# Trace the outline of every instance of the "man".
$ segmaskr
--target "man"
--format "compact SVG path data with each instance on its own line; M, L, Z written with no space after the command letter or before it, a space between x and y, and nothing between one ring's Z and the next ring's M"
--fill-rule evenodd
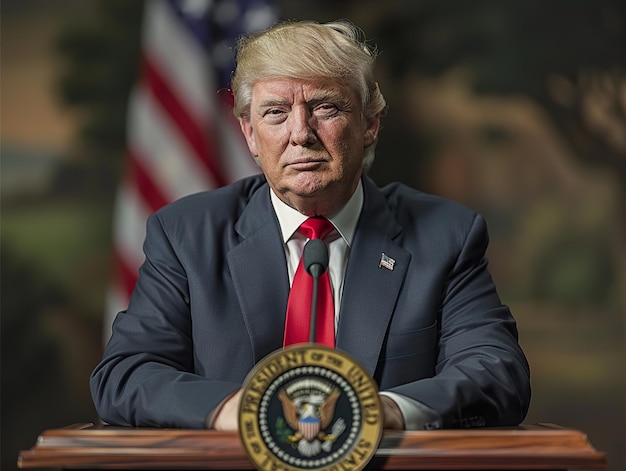
M359 30L346 22L324 24L306 22L279 24L265 32L240 40L233 83L235 111L251 152L264 173L211 192L194 195L167 206L149 218L145 246L146 259L128 309L117 316L103 360L92 373L91 388L97 410L105 422L124 425L236 429L240 389L245 376L258 361L286 344L285 321L290 288L306 238L297 229L306 218L323 216L333 222L328 238L335 329L333 343L367 369L379 386L385 428L412 429L518 424L525 418L530 398L528 364L518 344L515 322L506 306L502 305L488 271L485 257L487 234L484 219L461 205L396 184L379 189L364 173L372 161L385 101L373 77L375 53L366 44Z

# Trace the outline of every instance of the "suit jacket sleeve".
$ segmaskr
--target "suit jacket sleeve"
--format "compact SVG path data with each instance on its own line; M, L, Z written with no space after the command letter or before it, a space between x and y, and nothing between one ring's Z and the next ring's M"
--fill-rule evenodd
M223 378L213 379L196 374L196 360L193 346L192 317L190 313L190 290L186 271L181 259L181 243L173 244L157 213L148 219L144 248L146 259L140 270L140 276L127 310L119 313L113 325L113 333L101 362L92 373L90 384L95 406L101 418L106 422L119 425L203 428L205 416L226 397L240 386L240 381L228 381Z
M486 254L488 235L484 218L460 204L397 184L391 184L379 189L366 177L364 181L364 205L348 260L338 327L337 347L349 353L371 373L381 390L404 396L433 410L441 419L428 427L457 427L518 424L524 419L530 400L529 366L518 342L515 320L507 306L502 304L488 269ZM392 267L384 267L380 262L383 255L395 260Z
M475 216L455 258L451 256L448 273L441 277L442 294L437 319L436 363L433 376L388 388L393 392L404 395L428 406L440 415L442 424L427 424L431 427L463 427L513 425L520 423L526 415L530 400L529 369L526 359L518 343L516 324L507 306L501 303L488 269L485 254L488 242L486 224L480 214Z

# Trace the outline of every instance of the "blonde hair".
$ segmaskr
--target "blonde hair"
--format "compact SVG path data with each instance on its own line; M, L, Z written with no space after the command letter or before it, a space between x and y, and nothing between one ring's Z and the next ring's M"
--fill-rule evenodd
M350 22L342 21L321 24L311 21L293 22L282 22L260 33L240 38L237 45L236 66L231 85L234 97L234 115L241 119L249 119L253 85L259 81L285 77L306 80L330 79L353 88L361 99L364 118L370 120L386 108L386 102L375 80L373 72L377 50L367 44L364 33ZM367 169L373 160L374 143L367 151L363 166Z

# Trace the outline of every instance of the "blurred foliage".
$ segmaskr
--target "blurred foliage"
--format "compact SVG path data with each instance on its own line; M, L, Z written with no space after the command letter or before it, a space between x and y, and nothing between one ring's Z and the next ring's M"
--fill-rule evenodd
M554 123L577 155L585 161L607 166L618 175L622 185L626 190L626 56L623 51L626 40L626 2L619 0L558 0L544 1L458 0L392 1L392 6L377 20L371 33L385 46L383 57L394 77L401 78L412 74L439 75L456 68L462 68L469 72L474 89L480 93L495 95L525 95L535 100L552 116Z
M36 268L42 273L29 275L39 278L45 275L48 280L54 280L55 290L61 294L66 303L70 303L81 312L83 317L98 325L102 316L104 297L102 290L110 280L111 264L110 250L112 229L110 210L98 201L89 198L87 193L81 196L57 194L44 202L25 202L4 205L2 217L2 243L5 250L7 245L12 249L7 262L17 263L20 259L25 264L24 270L29 273ZM7 301L21 293L19 286L11 290L12 285L22 283L22 277L10 277L3 281Z
M536 263L529 292L533 299L540 301L548 301L575 310L590 306L607 309L615 308L617 300L613 297L618 287L614 285L615 276L614 261L611 257L611 247L603 234L593 237L581 231L571 231L540 246L539 252L534 259Z
M79 131L79 138L91 156L92 164L99 166L106 173L116 178L120 171L126 135L126 121L129 93L137 77L140 60L141 15L143 10L143 1L102 0L97 3L99 11L89 23L68 22L60 33L56 46L57 53L63 62L63 71L57 85L60 96L65 105L79 109L83 112L82 127Z
M462 70L475 92L493 96L528 96L547 112L572 151L581 161L608 169L618 177L623 193L622 198L626 198L626 63L626 2L619 0L486 0L342 0L320 0L314 4L282 0L284 18L310 18L325 21L346 17L356 22L380 49L379 68L387 73L395 86L384 88L385 95L396 111L403 106L406 90L402 85L412 76L444 77L448 72ZM381 141L386 150L395 150L384 166L373 164L385 182L394 178L404 180L428 164L438 144L436 136L420 136L398 121L409 117L391 113L385 122L385 135L400 141L397 146ZM498 138L507 138L503 130L489 129L487 133Z
M73 329L67 329L65 333L57 330L67 323L58 321L68 315L69 300L64 289L31 260L27 259L3 236L1 245L2 273L0 278L2 325L1 357L2 361L2 405L1 414L3 426L1 441L2 457L0 468L8 470L15 469L18 450L34 442L41 429L33 429L34 424L42 428L54 428L68 425L68 421L83 421L94 418L93 409L80 393L85 389L84 369L78 368L72 372L72 366L90 356L90 349L81 344L82 354L69 361L63 353L68 343L92 343L93 338L83 331L73 339L77 332ZM74 315L70 324L81 326L84 322Z

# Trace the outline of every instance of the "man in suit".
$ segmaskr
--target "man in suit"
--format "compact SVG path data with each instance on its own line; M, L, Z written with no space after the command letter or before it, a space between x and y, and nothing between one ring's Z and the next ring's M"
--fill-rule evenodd
M122 425L236 429L241 385L252 367L266 355L286 345L285 321L290 289L306 237L297 230L305 219L325 217L333 224L325 239L330 253L329 273L334 307L334 346L348 353L368 371L379 385L385 428L416 429L519 424L526 415L530 400L529 367L518 342L515 322L508 308L500 302L484 257L488 239L484 218L461 205L395 183L380 189L364 174L372 161L385 102L373 75L375 52L367 45L359 30L347 22L324 24L302 22L277 24L266 32L240 40L233 83L235 112L251 152L264 174L238 181L222 189L190 196L165 207L149 218L144 248L146 259L127 310L118 314L103 359L91 376L91 388L96 408L104 421Z

